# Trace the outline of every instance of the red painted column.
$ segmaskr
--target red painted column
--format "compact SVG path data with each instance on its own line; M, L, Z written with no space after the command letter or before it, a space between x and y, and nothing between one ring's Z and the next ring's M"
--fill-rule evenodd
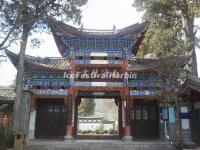
M132 140L131 130L130 119L130 115L129 110L130 112L129 108L130 109L129 103L129 99L127 97L123 102L122 107L124 107L125 113L125 124L124 131L124 135L123 139L126 140Z
M73 138L73 129L72 124L73 114L72 116L73 110L73 102L72 104L73 100L72 102L72 96L68 96L70 97L66 100L67 110L67 117L66 132L66 136L63 138L66 140L72 140Z
M67 140L73 139L73 130L71 122L70 124L67 124L66 130L67 130L65 138Z

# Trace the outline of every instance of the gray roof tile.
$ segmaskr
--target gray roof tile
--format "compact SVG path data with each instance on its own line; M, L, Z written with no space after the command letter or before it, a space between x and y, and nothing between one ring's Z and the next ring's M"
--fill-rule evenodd
M11 100L11 101L15 99L16 93L15 95L15 90L13 88L5 87L0 87L0 101L7 101Z

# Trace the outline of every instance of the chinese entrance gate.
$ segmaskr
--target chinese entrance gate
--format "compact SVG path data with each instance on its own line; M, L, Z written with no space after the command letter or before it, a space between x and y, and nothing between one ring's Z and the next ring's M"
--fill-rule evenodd
M31 110L29 132L33 132L36 134L31 136L32 139L37 138L57 138L62 137L68 139L76 138L77 132L77 107L80 102L80 98L86 97L115 98L117 106L119 107L119 123L120 133L119 137L126 139L132 139L132 136L136 138L159 138L159 120L158 105L152 101L156 99L161 89L170 86L165 76L160 75L156 70L162 68L166 65L172 65L183 62L188 58L184 57L180 57L179 62L175 61L176 58L164 59L160 61L151 59L138 58L134 58L138 51L140 43L143 39L147 27L146 23L137 24L118 30L91 30L80 28L75 28L58 21L48 20L54 38L62 58L52 57L48 57L44 58L27 56L25 58L25 66L24 87L31 90ZM13 63L16 67L20 56L9 51L5 51Z

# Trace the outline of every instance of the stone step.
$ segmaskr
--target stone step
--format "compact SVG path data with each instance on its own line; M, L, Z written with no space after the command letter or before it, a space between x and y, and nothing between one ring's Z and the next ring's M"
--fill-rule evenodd
M26 146L26 150L162 150L175 150L175 147L171 144L169 142L161 141L130 141L128 142L119 140L113 141L104 141L90 140L92 141L86 140L81 140L65 141L67 142L61 141L45 141L37 140L35 141L28 141Z

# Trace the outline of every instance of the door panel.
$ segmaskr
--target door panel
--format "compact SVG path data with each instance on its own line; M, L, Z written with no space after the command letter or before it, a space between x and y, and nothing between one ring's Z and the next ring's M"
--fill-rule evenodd
M200 143L200 109L195 109L194 105L193 103L193 108L191 110L191 121L192 129L191 127L192 131L192 138L195 142Z
M35 134L36 138L63 138L65 135L66 131L67 111L67 109L64 103L64 100L60 99L51 100L39 99L41 100L37 100L37 105L36 124L36 130Z
M130 114L132 130L132 136L135 138L158 138L159 136L159 132L158 107L155 103L151 102L143 102L139 101L141 102L135 102Z

